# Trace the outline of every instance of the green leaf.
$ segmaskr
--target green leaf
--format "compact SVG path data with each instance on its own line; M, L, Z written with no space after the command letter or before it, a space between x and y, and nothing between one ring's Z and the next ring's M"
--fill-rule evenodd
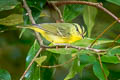
M95 22L95 18L97 14L97 9L94 7L89 6L85 6L84 9L83 15L84 21L87 26L88 32L88 37L92 36L91 35L91 32ZM95 2L97 0L89 0L87 0L92 2L93 1Z
M69 80L74 77L75 77L75 76L79 70L80 64L79 60L80 59L76 58L73 63L71 68L68 74L65 78L64 80Z
M46 60L47 56L42 56L40 57L35 59L35 62L39 65L37 66L41 66L42 63Z
M120 6L120 0L105 0L107 1L117 5Z
M26 74L25 77L26 80L39 80L40 78L40 71L39 67L36 66L36 62L35 64L34 62ZM29 65L32 60L39 49L40 48L37 42L35 42L30 49L26 58L26 67Z
M114 47L108 51L109 53L113 55L117 54L120 55L120 46L116 46Z
M93 67L93 71L95 75L100 79L98 80L106 80L104 76L104 74L105 72L105 74L108 78L109 72L109 71L103 63L102 62L104 72L103 74L102 70L98 61L94 63Z
M17 4L18 4L20 3L16 0L0 0L0 11L7 10L15 8Z
M86 38L85 36L85 38L77 41L71 44L73 45L80 46L87 47L95 40L91 38Z
M111 56L105 55L101 57L102 62L110 63L114 63L115 64L120 63L120 60L115 56Z
M0 20L0 24L8 26L13 26L14 25L23 23L23 19L21 14L12 14L4 18L1 18Z
M96 57L94 55L90 55L88 56L87 54L84 54L80 55L80 66L79 71L81 76L83 76L83 72L84 68L85 67L89 65L94 63L95 61L96 63Z
M33 7L41 11L41 10L45 4L47 0L26 0L29 6L29 7Z
M44 63L41 64L43 65L52 66L56 64L57 64L58 59L59 55L57 54L53 54L52 52L48 51L44 50L46 51L42 51L41 55L43 56L47 56L47 58L44 62ZM55 68L40 68L40 79L43 80L54 80L52 78L55 72Z
M65 54L60 54L58 62L60 64L62 64L70 59L71 59L71 55ZM71 64L67 64L67 65L62 66L67 69L67 67L68 69Z
M25 79L28 80L51 80L54 70L53 68L49 69L37 67L37 64L35 63L34 62L25 76ZM47 59L44 61L43 65L54 65L56 62L56 58L57 60L56 55L58 54L54 54L48 51L42 51L41 54L44 54L42 56L46 55L45 56L47 55ZM26 67L27 67L35 55L36 53L39 49L40 48L38 43L35 42L30 49L28 53L28 55L26 59Z
M27 29L22 29L22 30L19 36L19 40L21 38L23 34L26 30Z
M3 69L0 69L0 80L11 80L11 76L10 76L9 72Z
M89 55L89 56L85 54L81 55L80 54L80 58L81 64L92 64L96 61L96 57L93 55Z
M64 9L63 18L65 22L67 22L71 21L82 13L83 9L83 5L76 4L74 5L65 5Z
M98 41L97 39L95 46L94 44L93 48L100 49L107 49L115 46L119 46L120 44L119 42L115 42L112 40L99 39Z

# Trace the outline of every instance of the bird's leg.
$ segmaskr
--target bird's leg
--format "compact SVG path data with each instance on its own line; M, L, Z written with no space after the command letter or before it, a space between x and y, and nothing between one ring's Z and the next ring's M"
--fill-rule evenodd
M56 46L56 50L60 49L59 48L57 44Z
M71 44L65 44L65 49L68 49L68 46Z

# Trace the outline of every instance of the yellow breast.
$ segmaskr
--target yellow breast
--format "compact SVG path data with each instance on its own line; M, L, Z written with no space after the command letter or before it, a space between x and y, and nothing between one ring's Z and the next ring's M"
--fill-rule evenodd
M49 41L55 44L62 43L71 43L81 39L83 38L79 36L74 36L66 37L62 37L49 34L43 33L42 34L43 38L44 37Z

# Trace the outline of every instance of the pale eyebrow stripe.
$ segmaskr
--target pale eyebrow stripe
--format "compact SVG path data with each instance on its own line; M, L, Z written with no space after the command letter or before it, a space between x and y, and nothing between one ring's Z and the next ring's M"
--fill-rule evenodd
M76 26L78 25L73 24L73 26L77 29L75 30L81 34L79 31L78 27ZM83 32L83 31L82 30L82 32Z

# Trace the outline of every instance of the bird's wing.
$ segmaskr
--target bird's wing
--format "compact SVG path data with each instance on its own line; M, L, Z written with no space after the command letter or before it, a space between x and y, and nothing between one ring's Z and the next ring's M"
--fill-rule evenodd
M45 23L43 24L38 25L40 26L36 26L38 27L45 31L49 34L52 34L57 36L66 37L70 36L70 27L73 26L72 24L68 23Z

